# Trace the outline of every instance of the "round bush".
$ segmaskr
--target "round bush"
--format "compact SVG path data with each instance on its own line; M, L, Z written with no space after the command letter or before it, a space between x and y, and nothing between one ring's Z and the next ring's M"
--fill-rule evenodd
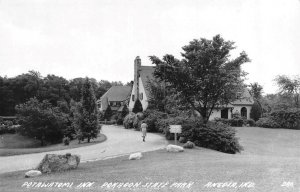
M191 121L181 126L183 127L183 131L182 136L186 137L188 140L192 141L198 146L208 148L227 153L234 154L243 150L242 146L239 144L238 140L235 135L235 129L232 128L222 123L210 122L206 124L204 124L201 122L193 121L195 122Z
M63 140L64 145L69 145L70 141L70 138L68 137L64 137Z
M186 148L191 149L195 147L195 144L193 142L189 141L183 145L183 148Z
M254 125L255 127L255 121L252 119L248 119L247 122L248 125L253 127Z
M143 121L148 125L148 129L146 129L150 132L163 132L160 128L159 123L160 125L159 121L165 118L166 118L166 114L155 110L146 110L144 113L144 119Z
M125 116L123 123L123 124L125 128L126 129L133 128L133 124L136 117L137 116L133 113L129 113L129 114Z

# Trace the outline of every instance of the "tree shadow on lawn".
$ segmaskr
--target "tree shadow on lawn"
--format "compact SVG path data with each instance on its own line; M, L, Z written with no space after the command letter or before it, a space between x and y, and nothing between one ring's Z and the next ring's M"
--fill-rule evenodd
M78 144L78 140L72 140L69 145L64 145L63 143L45 146L33 148L0 148L0 156L7 156L18 155L27 154L44 152L61 150L70 149L74 148L83 147L100 143L106 141L107 137L103 134L99 134L97 138L93 140L89 143L86 142Z

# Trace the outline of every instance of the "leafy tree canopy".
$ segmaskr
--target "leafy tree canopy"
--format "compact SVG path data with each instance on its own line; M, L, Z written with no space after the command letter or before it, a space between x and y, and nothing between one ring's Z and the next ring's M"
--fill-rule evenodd
M187 45L183 47L182 60L177 59L173 56L167 54L161 59L155 56L150 56L151 62L157 65L154 75L162 81L166 81L169 86L178 92L187 104L194 110L198 111L203 117L204 121L208 121L208 120L213 108L219 105L227 104L234 100L237 92L241 92L243 88L242 84L243 80L242 77L246 75L241 69L242 64L250 61L246 53L242 51L239 56L233 59L230 58L230 51L234 49L234 43L230 41L225 41L220 35L216 35L212 40L202 38L199 40L196 39L192 41Z
M21 127L21 133L30 137L36 138L40 140L43 146L45 141L54 142L58 142L62 139L63 135L63 131L66 126L67 120L67 115L61 112L59 108L53 106L46 100L39 102L36 98L32 98L24 104L16 105L16 109Z
M275 81L279 87L280 90L279 91L280 94L288 95L294 99L294 107L299 108L300 106L299 100L300 88L300 78L299 76L294 78L289 77L284 75L280 75L275 78Z

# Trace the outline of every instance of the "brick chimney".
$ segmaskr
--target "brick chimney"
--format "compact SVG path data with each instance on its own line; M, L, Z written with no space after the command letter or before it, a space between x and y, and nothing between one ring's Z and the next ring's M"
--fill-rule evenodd
M134 92L135 102L138 98L139 100L139 82L140 72L141 64L141 60L139 56L137 56L134 61L134 85L135 89Z

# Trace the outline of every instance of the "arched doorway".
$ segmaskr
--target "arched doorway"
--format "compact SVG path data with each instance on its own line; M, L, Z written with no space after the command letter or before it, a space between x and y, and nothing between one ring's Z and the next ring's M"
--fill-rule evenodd
M241 116L247 118L247 108L246 107L242 107L241 110Z

